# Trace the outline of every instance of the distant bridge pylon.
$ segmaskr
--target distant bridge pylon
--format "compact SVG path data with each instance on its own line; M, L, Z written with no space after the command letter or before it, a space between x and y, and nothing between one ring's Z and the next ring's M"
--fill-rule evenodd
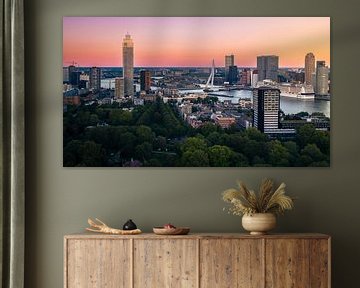
M214 60L213 58L212 63L211 72L207 81L205 87L204 91L206 92L210 92L213 91L214 81L215 69L215 65Z

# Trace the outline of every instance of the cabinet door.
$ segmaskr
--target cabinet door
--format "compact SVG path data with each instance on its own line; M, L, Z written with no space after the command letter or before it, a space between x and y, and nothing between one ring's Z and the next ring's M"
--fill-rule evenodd
M305 239L266 239L266 288L286 288L290 287L295 288L300 288L309 287L310 273L310 257L309 245L311 240Z
M194 239L140 239L134 241L134 288L172 288L176 287L181 288L188 288L197 287L197 277L198 273L197 264L197 245L198 241Z
M131 251L130 240L86 239L68 239L66 252L67 264L65 279L65 287L70 288L127 288L131 287Z
M264 283L263 242L259 239L204 239L200 241L200 287L206 288L210 287L215 288L234 288L238 287L249 288L258 288L263 287Z
M326 239L312 239L310 242L310 268L310 288L326 288L330 287L330 281L331 283L330 274L330 264L331 266L330 259L330 240Z

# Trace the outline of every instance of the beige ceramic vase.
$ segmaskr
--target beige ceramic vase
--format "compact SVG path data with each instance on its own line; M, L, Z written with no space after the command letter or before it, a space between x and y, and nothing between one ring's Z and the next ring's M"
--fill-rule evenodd
M275 228L276 224L276 218L274 214L270 213L254 213L256 214L248 215L243 215L242 220L242 225L245 230L249 231L251 235L262 235Z

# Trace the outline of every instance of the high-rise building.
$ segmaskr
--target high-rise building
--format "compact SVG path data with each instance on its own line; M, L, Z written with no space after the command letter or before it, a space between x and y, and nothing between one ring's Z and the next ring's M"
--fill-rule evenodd
M140 73L140 90L143 91L149 92L151 89L151 76L150 71L146 70L141 70Z
M68 65L68 74L70 78L71 73L76 71L76 67L74 65L70 65L69 67Z
M121 78L117 77L116 79L115 77L115 98L120 99L118 98L123 98L124 96L124 78Z
M89 80L89 88L95 91L100 91L101 87L101 69L97 67L93 67L90 69Z
M134 75L134 45L130 35L126 34L123 40L122 46L123 58L123 65L124 87L124 92L125 96L132 97L134 94L134 79L133 81Z
M237 83L238 79L238 67L235 65L231 66L229 66L228 77L228 79L227 79L229 83L230 84L232 85Z
M241 73L240 84L243 85L247 86L251 85L251 70L249 69L243 69Z
M328 82L329 78L329 71L327 67L325 65L325 61L317 61L316 64L316 82L315 93L318 95L328 95L329 86Z
M68 67L63 67L63 82L69 82L69 71Z
M274 55L268 55L264 56L258 56L257 59L258 80L258 81L262 81L266 79L270 80L275 81L277 82L278 78L279 62L279 57Z
M272 129L279 129L279 122L280 100L280 90L275 88L269 87L260 87L253 90L253 105L254 113L253 122L253 126L263 133L271 132Z
M229 55L225 55L225 81L230 82L229 79L229 72L230 66L234 66L235 64L235 59L233 54Z
M78 85L80 80L80 76L81 72L77 71L76 67L73 65L71 65L67 67L68 72L66 73L65 71L65 74L64 79L67 73L68 78L68 82L73 86L77 86Z
M316 92L316 72L313 72L311 76L311 84L313 88L314 92Z
M251 76L251 85L252 87L256 87L258 80L258 72L257 70L253 70Z
M228 67L233 66L235 65L234 56L233 54L229 55L226 55L225 58L225 68L230 68Z
M316 72L315 71L315 57L313 53L307 53L305 57L305 84L308 85L312 85L312 73Z

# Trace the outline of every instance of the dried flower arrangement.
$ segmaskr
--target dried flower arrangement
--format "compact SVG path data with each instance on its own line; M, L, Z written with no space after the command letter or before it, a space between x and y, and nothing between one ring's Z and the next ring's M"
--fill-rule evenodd
M286 185L282 182L276 190L273 189L274 183L271 179L264 179L261 184L257 194L253 190L249 190L243 182L237 180L238 189L231 188L223 192L222 197L225 202L230 203L229 213L240 216L245 215L250 215L258 213L264 213L283 214L287 210L291 210L294 206L294 199L289 196L285 195L285 189Z

